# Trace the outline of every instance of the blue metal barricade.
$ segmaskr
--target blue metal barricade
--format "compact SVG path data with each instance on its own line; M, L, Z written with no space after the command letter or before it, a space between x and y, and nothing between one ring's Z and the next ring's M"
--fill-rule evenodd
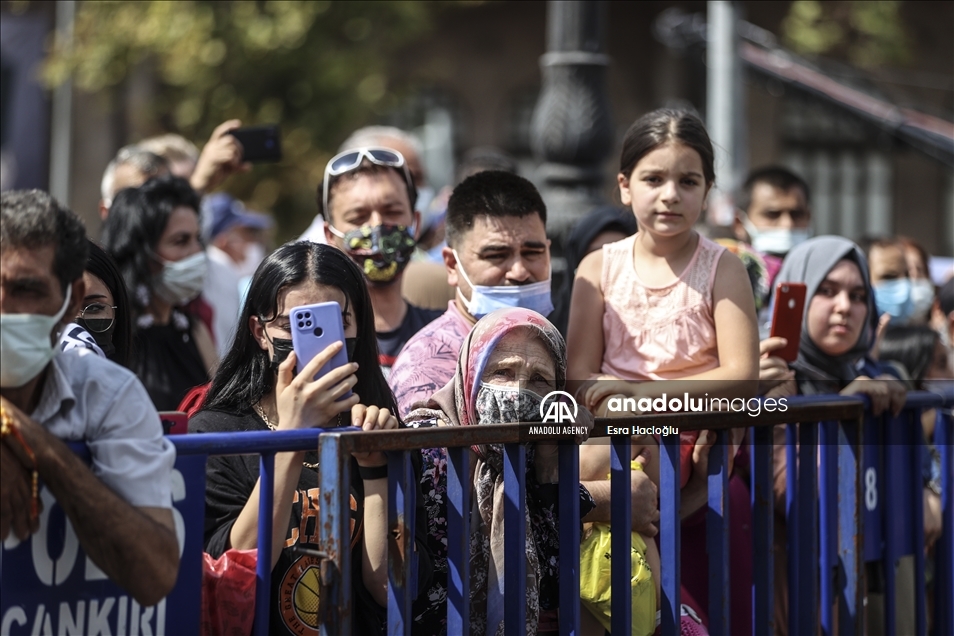
M753 634L774 632L774 527L773 426L786 424L787 482L785 517L788 529L789 633L864 633L866 621L884 621L886 634L894 633L896 614L894 565L901 556L914 555L916 633L927 634L921 466L924 449L919 427L922 409L937 408L935 441L941 457L943 534L935 547L933 633L954 633L954 471L952 397L913 392L900 416L869 417L861 397L791 398L787 413L773 413L754 418L719 412L654 415L598 421L597 431L606 425L672 426L677 430L717 430L717 441L710 454L706 519L709 562L709 631L714 634L730 633L730 586L732 566L728 537L730 524L728 500L729 428L749 427L754 576L751 593ZM409 454L430 447L447 447L448 511L448 633L467 633L469 625L470 446L498 442L504 447L505 515L505 632L522 634L525 615L525 425L512 425L371 432L342 429L173 436L180 459L196 461L213 454L257 454L261 456L259 556L255 634L268 634L273 466L275 452L319 448L321 485L320 536L321 634L351 633L352 613L349 522L350 456L353 451L383 450L389 453L389 528L400 530L389 544L389 634L410 634L412 624L411 602L419 592L414 537L416 485ZM664 435L660 442L660 494L661 618L663 634L678 634L680 617L680 545L679 435ZM552 436L565 442L560 449L560 634L579 634L579 448L564 436ZM611 436L612 551L617 555L630 554L630 437ZM53 631L64 631L40 605L36 621L10 594L14 549L4 546L2 569L4 589L1 615L4 634L43 630L47 619ZM885 616L864 616L864 561L880 561L885 575ZM612 633L629 633L632 608L628 592L612 597ZM618 557L612 567L612 587L629 591L631 559ZM74 624L78 612L102 610L107 599L67 607ZM183 560L183 572L195 579L198 567ZM184 486L191 493L202 480L197 474Z

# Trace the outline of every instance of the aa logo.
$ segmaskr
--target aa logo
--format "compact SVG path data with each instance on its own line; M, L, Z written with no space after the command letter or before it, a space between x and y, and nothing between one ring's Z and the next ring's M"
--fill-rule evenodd
M564 391L554 391L547 394L540 403L540 413L543 423L568 424L574 424L578 413L578 406L573 396Z

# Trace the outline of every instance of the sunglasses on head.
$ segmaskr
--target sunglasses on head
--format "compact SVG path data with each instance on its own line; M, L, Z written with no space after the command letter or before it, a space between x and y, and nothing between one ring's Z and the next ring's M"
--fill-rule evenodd
M322 208L327 219L329 216L329 210L328 206L330 185L330 179L357 169L365 159L376 165L399 169L410 190L413 186L405 160L402 154L392 149L377 147L371 147L347 150L333 157L327 164L324 172L322 202Z

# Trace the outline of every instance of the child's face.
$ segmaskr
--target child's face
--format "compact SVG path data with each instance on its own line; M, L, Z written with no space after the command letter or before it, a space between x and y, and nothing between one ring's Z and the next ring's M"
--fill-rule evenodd
M694 149L680 143L671 143L662 146L645 155L637 164L630 175L618 174L618 180L622 203L631 206L641 230L664 236L672 236L689 231L700 216L705 206L706 197L709 187L705 180L701 158Z

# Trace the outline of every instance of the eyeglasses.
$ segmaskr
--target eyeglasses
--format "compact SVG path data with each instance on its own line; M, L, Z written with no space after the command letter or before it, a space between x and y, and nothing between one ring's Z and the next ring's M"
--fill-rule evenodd
M322 200L322 209L326 218L330 218L328 204L331 177L336 177L356 169L360 166L365 159L376 165L400 169L411 196L414 186L405 159L402 154L392 149L378 147L347 150L337 155L330 160L326 166L324 173Z
M116 306L111 306L101 303L90 303L80 312L79 317L83 320L88 331L95 333L102 333L110 329L114 322Z

